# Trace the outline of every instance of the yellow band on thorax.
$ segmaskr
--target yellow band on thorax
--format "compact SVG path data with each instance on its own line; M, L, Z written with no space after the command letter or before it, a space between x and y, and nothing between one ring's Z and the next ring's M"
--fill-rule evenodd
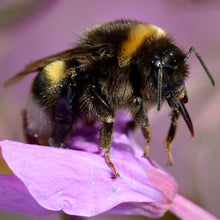
M120 66L125 66L130 60L132 56L143 43L145 40L146 39L151 37L156 39L158 38L166 35L165 31L158 27L154 25L150 24L137 24L137 26L132 27L129 34L128 38L122 45L121 50L118 57Z

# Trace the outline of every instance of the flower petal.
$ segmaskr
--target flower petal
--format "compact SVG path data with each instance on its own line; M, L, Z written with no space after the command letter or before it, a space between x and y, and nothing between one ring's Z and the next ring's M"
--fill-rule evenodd
M42 217L48 215L55 213L49 210L42 207L38 204L30 194L24 184L15 175L0 175L0 210L3 210L7 212L13 212L27 215L38 216Z
M142 150L137 147L126 135L115 132L111 151L111 158L120 173L121 177L116 179L111 179L111 170L106 164L105 159L98 153L92 153L88 152L25 144L11 141L1 141L2 154L8 165L15 175L21 179L25 184L30 193L41 206L47 209L57 211L61 210L70 215L93 216L110 210L115 207L121 214L129 212L135 214L144 214L150 217L157 217L163 215L171 203L176 193L177 186L174 180L150 161L142 157ZM74 138L80 138L80 141L75 140L71 143L77 144L79 148L87 149L93 144L98 148L97 139L98 137L97 130L90 128L91 135L94 139L93 143L87 141L87 137L79 135ZM130 207L132 204L135 209L129 211L126 207Z

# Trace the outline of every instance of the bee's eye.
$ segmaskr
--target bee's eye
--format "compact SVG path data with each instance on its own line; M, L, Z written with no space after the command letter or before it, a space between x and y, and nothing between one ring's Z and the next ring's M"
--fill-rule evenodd
M170 88L170 84L168 75L166 70L163 69L162 72L163 72L162 81L162 94L166 93L168 89L169 91Z
M175 68L174 67L165 65L165 67L163 67L163 73L168 74L166 75L172 76L173 72L174 74Z
M161 69L162 73L162 82L161 80L162 95L166 95L170 91L173 86L172 82L172 78L174 75L174 74L178 67L177 66L175 62L172 62L171 61L171 57L173 57L173 54L166 51L161 55L163 56L157 55L155 55L152 61L151 66L151 71L154 81L156 88L158 85L158 79L159 69ZM171 62L172 63L174 64L172 66ZM172 59L173 61L173 58Z
M168 87L169 87L169 76L168 78L169 73L168 72L170 71L165 68L161 68L162 70L162 91ZM152 68L151 74L152 73L154 81L156 88L158 85L158 80L159 68L154 66Z

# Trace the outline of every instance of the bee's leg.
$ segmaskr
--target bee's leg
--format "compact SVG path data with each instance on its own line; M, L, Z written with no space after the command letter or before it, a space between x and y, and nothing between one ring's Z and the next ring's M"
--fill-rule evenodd
M63 147L67 138L70 133L72 129L73 122L72 103L72 92L71 85L70 85L62 92L60 97L58 100L54 109L53 115L53 119L55 122L55 127L52 134L51 138L49 140L49 145L52 146L59 147Z
M116 178L120 176L113 163L110 158L110 150L112 142L113 131L114 123L114 117L115 119L114 111L109 105L106 100L102 97L101 96L95 88L91 86L89 89L89 94L87 94L87 101L88 107L92 113L96 115L97 118L101 121L100 132L100 148L105 151L105 155L106 161L112 169Z
M116 178L120 176L119 172L118 172L113 163L111 160L110 156L110 152L112 141L113 127L114 123L101 122L100 133L100 146L102 150L105 150L105 155L106 161L112 169Z
M67 137L72 129L73 120L72 115L72 110L70 106L68 104L66 100L62 98L63 99L59 99L57 103L54 111L55 129L54 129L51 137L49 140L49 145L52 146L59 147L63 147L65 143Z
M173 164L173 161L171 153L171 149L173 142L174 139L176 134L177 128L178 123L177 122L179 116L179 112L177 110L173 110L172 112L171 123L169 131L166 138L164 142L165 146L166 153L168 157L168 164L171 165Z
M131 110L133 117L137 122L140 126L143 134L146 140L146 146L144 152L144 157L148 157L148 155L151 143L152 135L151 136L151 131L148 120L147 114L143 106L143 104L141 98L137 97L133 100L133 104Z

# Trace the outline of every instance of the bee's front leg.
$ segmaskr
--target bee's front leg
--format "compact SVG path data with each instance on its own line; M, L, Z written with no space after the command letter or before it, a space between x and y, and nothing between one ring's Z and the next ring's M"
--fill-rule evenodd
M146 146L144 152L144 157L148 157L148 155L151 143L152 136L151 134L151 130L149 124L147 115L146 111L143 106L143 104L141 98L137 97L133 100L133 102L130 109L134 119L135 119L140 126L143 134L146 140Z
M165 146L166 153L168 157L168 164L171 165L173 164L173 161L171 153L171 149L173 142L174 139L176 134L178 124L177 121L179 116L179 112L177 110L173 110L172 112L171 123L169 131L166 138L164 142Z

